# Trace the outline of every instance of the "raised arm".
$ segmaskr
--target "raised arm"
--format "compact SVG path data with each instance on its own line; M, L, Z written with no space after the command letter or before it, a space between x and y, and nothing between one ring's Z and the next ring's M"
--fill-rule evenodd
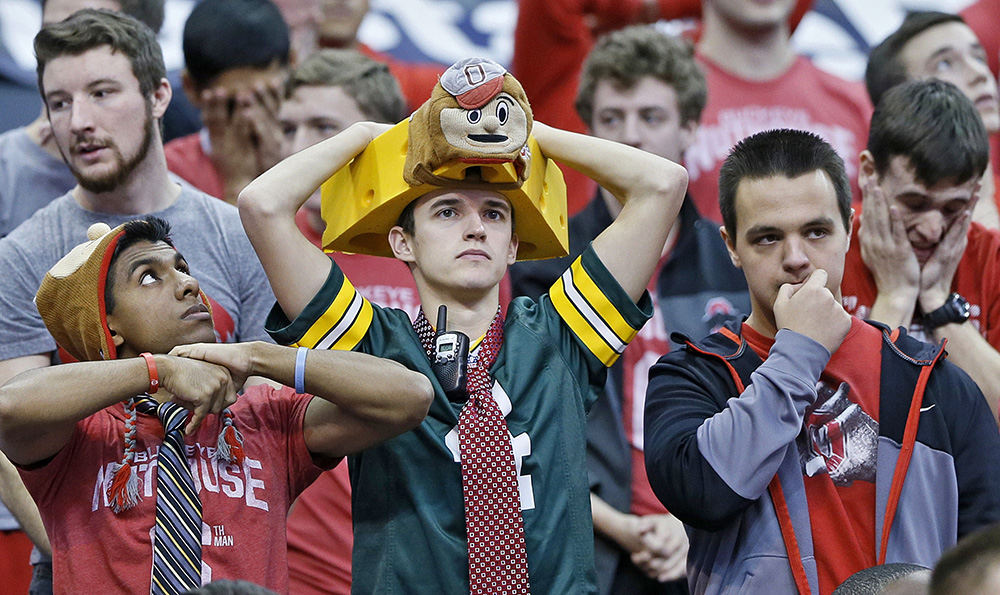
M432 385L425 376L393 361L355 352L319 349L307 351L303 371L304 389L317 397L308 404L303 426L306 445L314 455L336 458L364 449L413 428L424 419L433 397ZM176 347L171 354L200 359L228 367L235 377L253 375L265 377L289 386L294 385L297 349L260 342L238 344L198 344Z
M608 269L633 300L639 299L646 287L660 257L669 231L677 216L687 188L687 174L684 168L668 160L628 146L591 136L559 130L535 121L532 131L544 154L585 174L611 193L624 205L621 214L592 242L595 252Z
M137 357L119 360L72 363L31 370L18 375L0 388L0 448L13 463L27 465L53 456L70 440L76 423L104 408L146 391L149 386L149 374L145 359ZM155 360L163 390L171 394L177 403L196 412L191 423L199 422L208 412L217 413L235 400L235 388L227 370L211 364L156 354Z
M329 257L307 239L299 230L295 222L295 213L324 181L349 162L389 126L365 122L354 124L339 134L288 157L248 184L239 195L238 205L245 230L263 266L279 305L289 319L295 319L320 289L328 276L331 264Z
M45 554L51 556L51 546L36 505L26 488L12 463L0 451L0 499L17 521L21 528L28 536L34 545Z
M1000 354L971 323L959 324L951 323L934 329L933 334L935 342L947 338L947 348L950 361L964 370L980 388L992 415L993 422L997 421L1000 404ZM944 303L943 297L939 302L928 300L928 303ZM933 310L933 305L927 307Z
M718 374L700 362L703 356L681 352L670 353L651 368L645 408L645 462L650 484L657 496L672 513L689 525L708 530L720 529L763 495L801 429L805 408L816 399L816 382L829 358L829 353L822 346L802 335L783 329L778 334L767 360L752 373L749 384L739 397Z

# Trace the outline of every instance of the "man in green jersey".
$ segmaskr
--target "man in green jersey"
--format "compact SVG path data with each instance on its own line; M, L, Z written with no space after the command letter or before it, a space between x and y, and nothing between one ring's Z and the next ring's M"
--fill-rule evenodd
M652 312L645 289L686 191L686 170L668 160L616 143L533 124L519 85L491 60L461 61L444 74L431 99L409 120L386 132L387 127L364 122L292 156L252 182L240 195L241 217L279 300L268 319L268 329L279 342L319 348L350 349L391 358L430 377L436 393L427 418L416 429L350 458L355 535L354 592L594 593L593 536L585 462L585 417L611 365ZM565 232L565 215L545 218L541 213L560 197L561 177L544 167L545 155L585 173L624 203L620 214L539 301L518 297L503 311L498 289L509 265L519 258L553 253L540 248L553 230ZM360 296L331 259L302 236L294 222L295 212L323 181L358 157L349 171L369 173L367 192L324 196L324 215L330 227L368 230L355 236L354 250L394 256L408 264L419 291L422 313L412 322L403 311L377 307ZM431 325L441 304L447 307L447 328L472 338L467 395L447 396L431 362L436 345ZM489 185L503 167L493 157L471 154L446 163L427 158L424 183L412 181L415 147L425 157L460 145L477 150L491 143L502 145L519 138L509 172L545 192L530 205L509 192L516 183ZM410 189L384 203L379 194L399 176L404 169ZM404 167L390 139L409 124L408 157ZM330 213L348 203L370 211L359 224ZM448 182L447 166L459 162L466 170L464 181ZM447 142L425 136L424 122L440 127ZM492 410L499 409L501 441L488 427ZM501 494L510 489L516 502L512 516ZM488 474L476 475L485 460ZM528 144L528 130L537 144Z

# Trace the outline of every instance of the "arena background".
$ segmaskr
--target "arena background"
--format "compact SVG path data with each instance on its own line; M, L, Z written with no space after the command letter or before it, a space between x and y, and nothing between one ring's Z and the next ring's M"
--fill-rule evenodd
M448 63L472 55L486 55L506 64L511 58L517 3L513 0L371 0L371 9L359 32L359 39L373 48L407 60ZM819 66L846 78L861 79L869 46L883 38L900 23L906 11L931 9L955 12L970 4L972 0L816 0L812 10L807 14L794 34L793 41L799 51L812 57ZM38 0L0 0L0 132L29 122L38 114L40 103L35 85L35 65L30 43L40 24L40 4ZM175 73L184 65L179 43L183 25L196 0L166 0L166 18L160 36L167 68ZM677 32L690 24L681 22L660 23L668 31Z

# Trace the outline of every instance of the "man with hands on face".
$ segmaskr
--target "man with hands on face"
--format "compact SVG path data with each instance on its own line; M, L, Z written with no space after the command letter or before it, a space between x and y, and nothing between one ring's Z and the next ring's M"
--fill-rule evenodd
M991 140L992 150L997 151L996 136L1000 131L1000 105L996 78L988 65L997 58L990 55L962 15L931 11L915 11L909 13L897 29L871 50L865 73L865 83L873 105L877 105L885 92L897 85L910 80L938 79L952 83L973 103ZM980 180L981 186L978 194L981 198L973 211L973 220L991 229L1000 228L1000 219L995 168L989 164ZM994 164L1000 155L993 155Z
M290 50L289 32L278 8L269 0L205 0L194 7L184 26L183 43L185 66L182 78L185 93L200 110L204 128L199 132L170 141L164 148L168 168L201 191L234 204L240 190L258 175L278 162L281 157L281 128L278 122L282 88L288 65L294 58Z
M199 570L180 590L221 578L244 579L284 592L288 587L284 523L292 500L320 474L343 457L411 428L425 416L432 393L427 378L396 363L357 353L299 350L261 342L216 345L210 309L183 256L170 244L168 223L152 216L111 229L99 223L88 230L89 241L74 249L48 272L36 297L39 311L56 341L81 362L27 371L0 388L0 448L16 465L42 516L53 549L54 583L58 592L75 593L84 590L146 592L159 581L157 557L162 538L160 502L171 502L163 452L168 445L160 419L143 408L171 402L193 413L183 426L184 457L199 515L193 519L192 539L201 543L191 568ZM236 398L244 380L254 374L295 388L255 385Z
M955 365L945 362L943 349L848 315L841 304L840 285L851 233L851 196L843 162L828 143L808 132L774 129L748 137L735 146L720 172L720 205L724 220L722 232L734 264L745 272L751 298L752 312L743 325L733 324L699 341L675 335L686 346L661 358L651 369L645 416L646 469L655 494L689 529L688 581L693 593L779 592L828 593L856 571L885 562L909 562L929 566L959 537L1000 518L1000 478L991 465L1000 453L1000 438L975 383Z
M907 82L884 93L873 115L867 150L861 152L859 181L863 191L862 213L855 223L856 238L848 252L842 289L845 308L851 313L895 327L904 326L917 337L936 344L946 338L949 357L978 383L996 420L1000 384L1000 235L971 220L978 197L979 181L987 165L989 152L985 128L973 104L952 84L935 80Z

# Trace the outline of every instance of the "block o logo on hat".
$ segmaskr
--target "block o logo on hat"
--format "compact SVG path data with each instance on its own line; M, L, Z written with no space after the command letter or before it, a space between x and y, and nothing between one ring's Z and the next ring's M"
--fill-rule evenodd
M506 69L499 64L487 58L468 58L455 63L442 74L440 81L442 88L454 97L462 108L473 109L481 107L499 92L503 85L503 76L507 73Z

